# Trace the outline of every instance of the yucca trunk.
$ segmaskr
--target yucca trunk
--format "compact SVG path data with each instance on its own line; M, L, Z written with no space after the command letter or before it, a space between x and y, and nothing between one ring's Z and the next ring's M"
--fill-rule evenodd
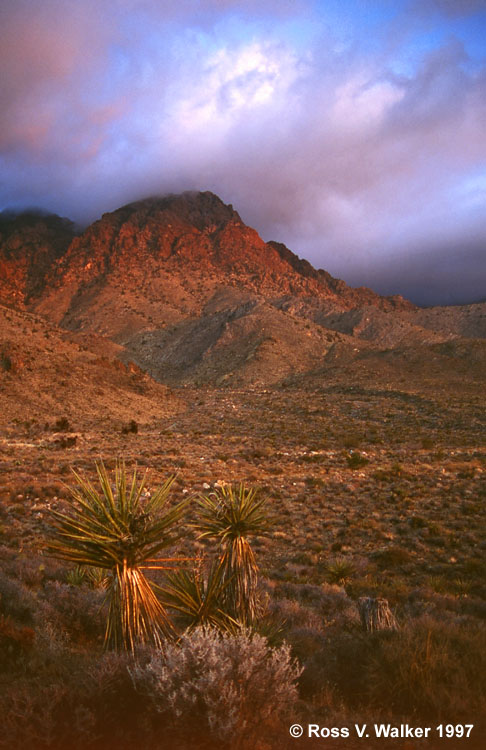
M253 551L248 541L242 537L238 537L230 542L222 554L221 561L224 571L223 580L229 582L225 591L225 596L231 615L244 625L249 626L255 621L257 614L257 592L258 570Z
M105 646L119 650L134 651L137 645L146 644L152 644L161 649L164 638L173 636L174 633L164 607L156 596L147 578L138 566L130 566L125 559L122 565L117 566L113 572L113 580L108 591L109 609L105 638Z

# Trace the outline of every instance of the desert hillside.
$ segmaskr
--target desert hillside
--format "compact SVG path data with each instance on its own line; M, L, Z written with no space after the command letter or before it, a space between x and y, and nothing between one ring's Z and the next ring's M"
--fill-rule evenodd
M40 430L44 429L56 432L56 423L64 424L63 431L68 429L66 422L77 427L94 423L98 426L118 424L120 428L136 414L140 420L165 417L178 411L179 400L164 386L156 382L132 363L125 365L117 357L121 347L93 336L77 336L58 328L39 316L0 306L0 371L1 399L0 424L4 430L8 425L28 423Z

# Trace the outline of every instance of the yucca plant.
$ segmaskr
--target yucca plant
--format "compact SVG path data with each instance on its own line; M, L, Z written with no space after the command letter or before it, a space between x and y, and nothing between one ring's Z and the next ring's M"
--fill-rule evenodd
M198 517L194 526L199 532L199 538L212 538L219 542L221 550L219 560L222 581L225 585L222 594L224 609L244 626L251 626L255 621L258 613L257 584L258 567L248 538L264 533L269 527L270 522L263 508L265 499L259 499L255 490L240 483L238 486L223 486L208 495L201 496L198 501Z
M148 498L143 498L145 478L138 482L136 470L128 481L124 463L116 465L114 487L102 462L96 465L100 491L88 480L73 472L78 486L70 489L69 513L53 512L53 534L47 548L52 556L86 567L105 570L108 579L107 586L108 614L105 635L105 647L133 651L138 644L151 643L160 647L164 638L172 636L174 632L166 611L144 573L144 569L161 566L161 561L154 558L161 550L173 544L178 536L173 530L182 518L187 500L170 509L165 507L174 477L170 478Z
M220 562L214 562L205 577L201 571L195 570L177 570L167 576L167 582L161 589L165 605L178 612L181 616L184 625L189 632L197 627L214 628L222 632L235 633L239 630L239 623L228 613L224 610L225 590L231 581L224 581L224 569Z
M344 558L341 558L327 563L326 567L327 579L330 583L344 586L349 580L355 572L355 566L351 561Z
M66 572L66 579L67 583L73 586L81 586L85 582L86 578L86 570L83 566L79 566L79 565Z
M95 589L106 589L109 583L109 579L107 573L107 571L102 568L96 567L91 567L86 570L86 577L90 586Z

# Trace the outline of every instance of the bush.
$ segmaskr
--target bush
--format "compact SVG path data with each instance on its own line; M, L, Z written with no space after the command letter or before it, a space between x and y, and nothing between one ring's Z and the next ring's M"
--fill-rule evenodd
M378 649L371 656L368 666L368 691L370 702L374 705L388 705L398 713L416 714L427 718L448 721L466 721L484 714L486 707L486 635L484 628L461 624L445 623L426 618L408 624L398 633L380 639Z
M18 626L9 618L0 615L0 672L3 666L7 666L11 660L14 660L31 649L35 638L35 633L33 629L25 626Z
M369 463L369 460L365 456L358 452L352 452L349 453L346 457L346 461L349 468L354 469L363 467Z
M2 352L0 355L0 365L2 369L6 372L10 372L12 369L12 361L10 357L6 354Z
M137 744L153 748L161 747L152 731L153 726L135 690L127 667L129 657L124 654L110 653L94 657L74 655L61 645L45 637L41 645L45 651L44 664L39 672L40 656L25 664L26 674L19 673L0 689L0 750L63 750L68 747L72 750L128 750Z
M352 561L351 561L344 558L331 561L326 565L327 578L330 583L344 586L355 572L355 567Z
M102 655L75 650L51 628L37 631L33 640L33 631L4 620L4 638L8 662L5 666L8 672L0 672L0 750L113 750L131 750L135 745L152 750L206 748L254 748L261 741L265 747L281 747L280 729L285 734L297 696L295 684L300 672L290 657L288 647L271 650L263 637L241 634L233 639L205 633L199 629L182 638L180 647L170 643L164 652L147 647L137 651L136 659L125 653L109 652ZM15 649L24 653L13 654L11 640ZM6 655L0 649L0 659Z
M23 583L8 576L0 568L0 615L11 617L23 624L32 624L37 606L37 602L34 595Z
M41 593L42 597L54 610L50 618L53 625L61 630L72 639L85 641L88 639L97 641L103 637L104 627L102 613L102 606L104 598L104 592L91 590L86 587L77 587L55 581L46 581Z
M266 639L256 634L241 633L236 636L221 635L213 631L206 631L200 628L184 636L178 645L169 644L164 652L155 653L146 666L135 666L133 676L138 691L142 691L148 696L175 739L184 740L199 747L206 741L212 747L252 747L266 735L273 737L288 724L297 699L296 683L301 671L291 658L289 647L285 646L273 650L269 648Z
M130 422L122 426L121 430L122 434L126 435L131 433L136 434L138 433L138 425L136 421L135 420L131 420Z
M324 689L331 689L336 702L355 710L412 718L417 716L427 721L470 722L474 716L477 720L486 713L486 632L482 626L475 626L468 622L441 622L429 617L411 621L397 631L369 633L337 631L331 634L322 648L316 648L312 654L304 655L305 669L300 682L301 696L311 700Z
M388 569L391 568L399 567L409 562L412 558L411 554L407 548L395 546L391 546L384 549L376 551L372 556L373 560L375 560L380 567Z
M69 421L67 417L62 417L57 419L52 428L53 431L58 432L66 432L71 430L71 426Z

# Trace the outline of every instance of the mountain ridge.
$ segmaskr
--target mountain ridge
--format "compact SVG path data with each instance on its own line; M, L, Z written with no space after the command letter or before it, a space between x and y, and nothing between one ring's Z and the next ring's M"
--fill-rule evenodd
M103 337L117 346L121 361L134 361L159 381L175 385L191 382L233 384L276 382L291 375L316 370L322 363L334 361L331 351L337 343L357 356L363 348L385 349L430 346L456 338L486 338L486 305L422 310L400 296L386 298L364 287L353 288L294 254L282 242L265 242L254 229L246 225L232 206L208 191L147 198L127 204L106 214L78 234L64 219L34 220L0 222L0 301L42 316L53 325L80 335Z
M364 299L369 303L388 309L402 306L411 309L413 305L399 296L384 297L362 286L355 290L323 270L314 269L308 261L301 259L280 242L264 242L255 230L245 225L231 204L227 205L211 192L187 192L183 194L149 198L127 204L112 212L106 213L77 236L73 236L63 253L52 254L51 272L54 283L74 281L76 274L85 285L99 275L109 274L115 262L129 264L151 257L163 261L179 261L214 267L227 273L237 271L242 276L260 274L259 283L271 287L272 278L276 287L283 291L285 275L291 275L286 290L299 294L305 292L330 297L348 307ZM0 237L4 264L6 258L4 237Z

